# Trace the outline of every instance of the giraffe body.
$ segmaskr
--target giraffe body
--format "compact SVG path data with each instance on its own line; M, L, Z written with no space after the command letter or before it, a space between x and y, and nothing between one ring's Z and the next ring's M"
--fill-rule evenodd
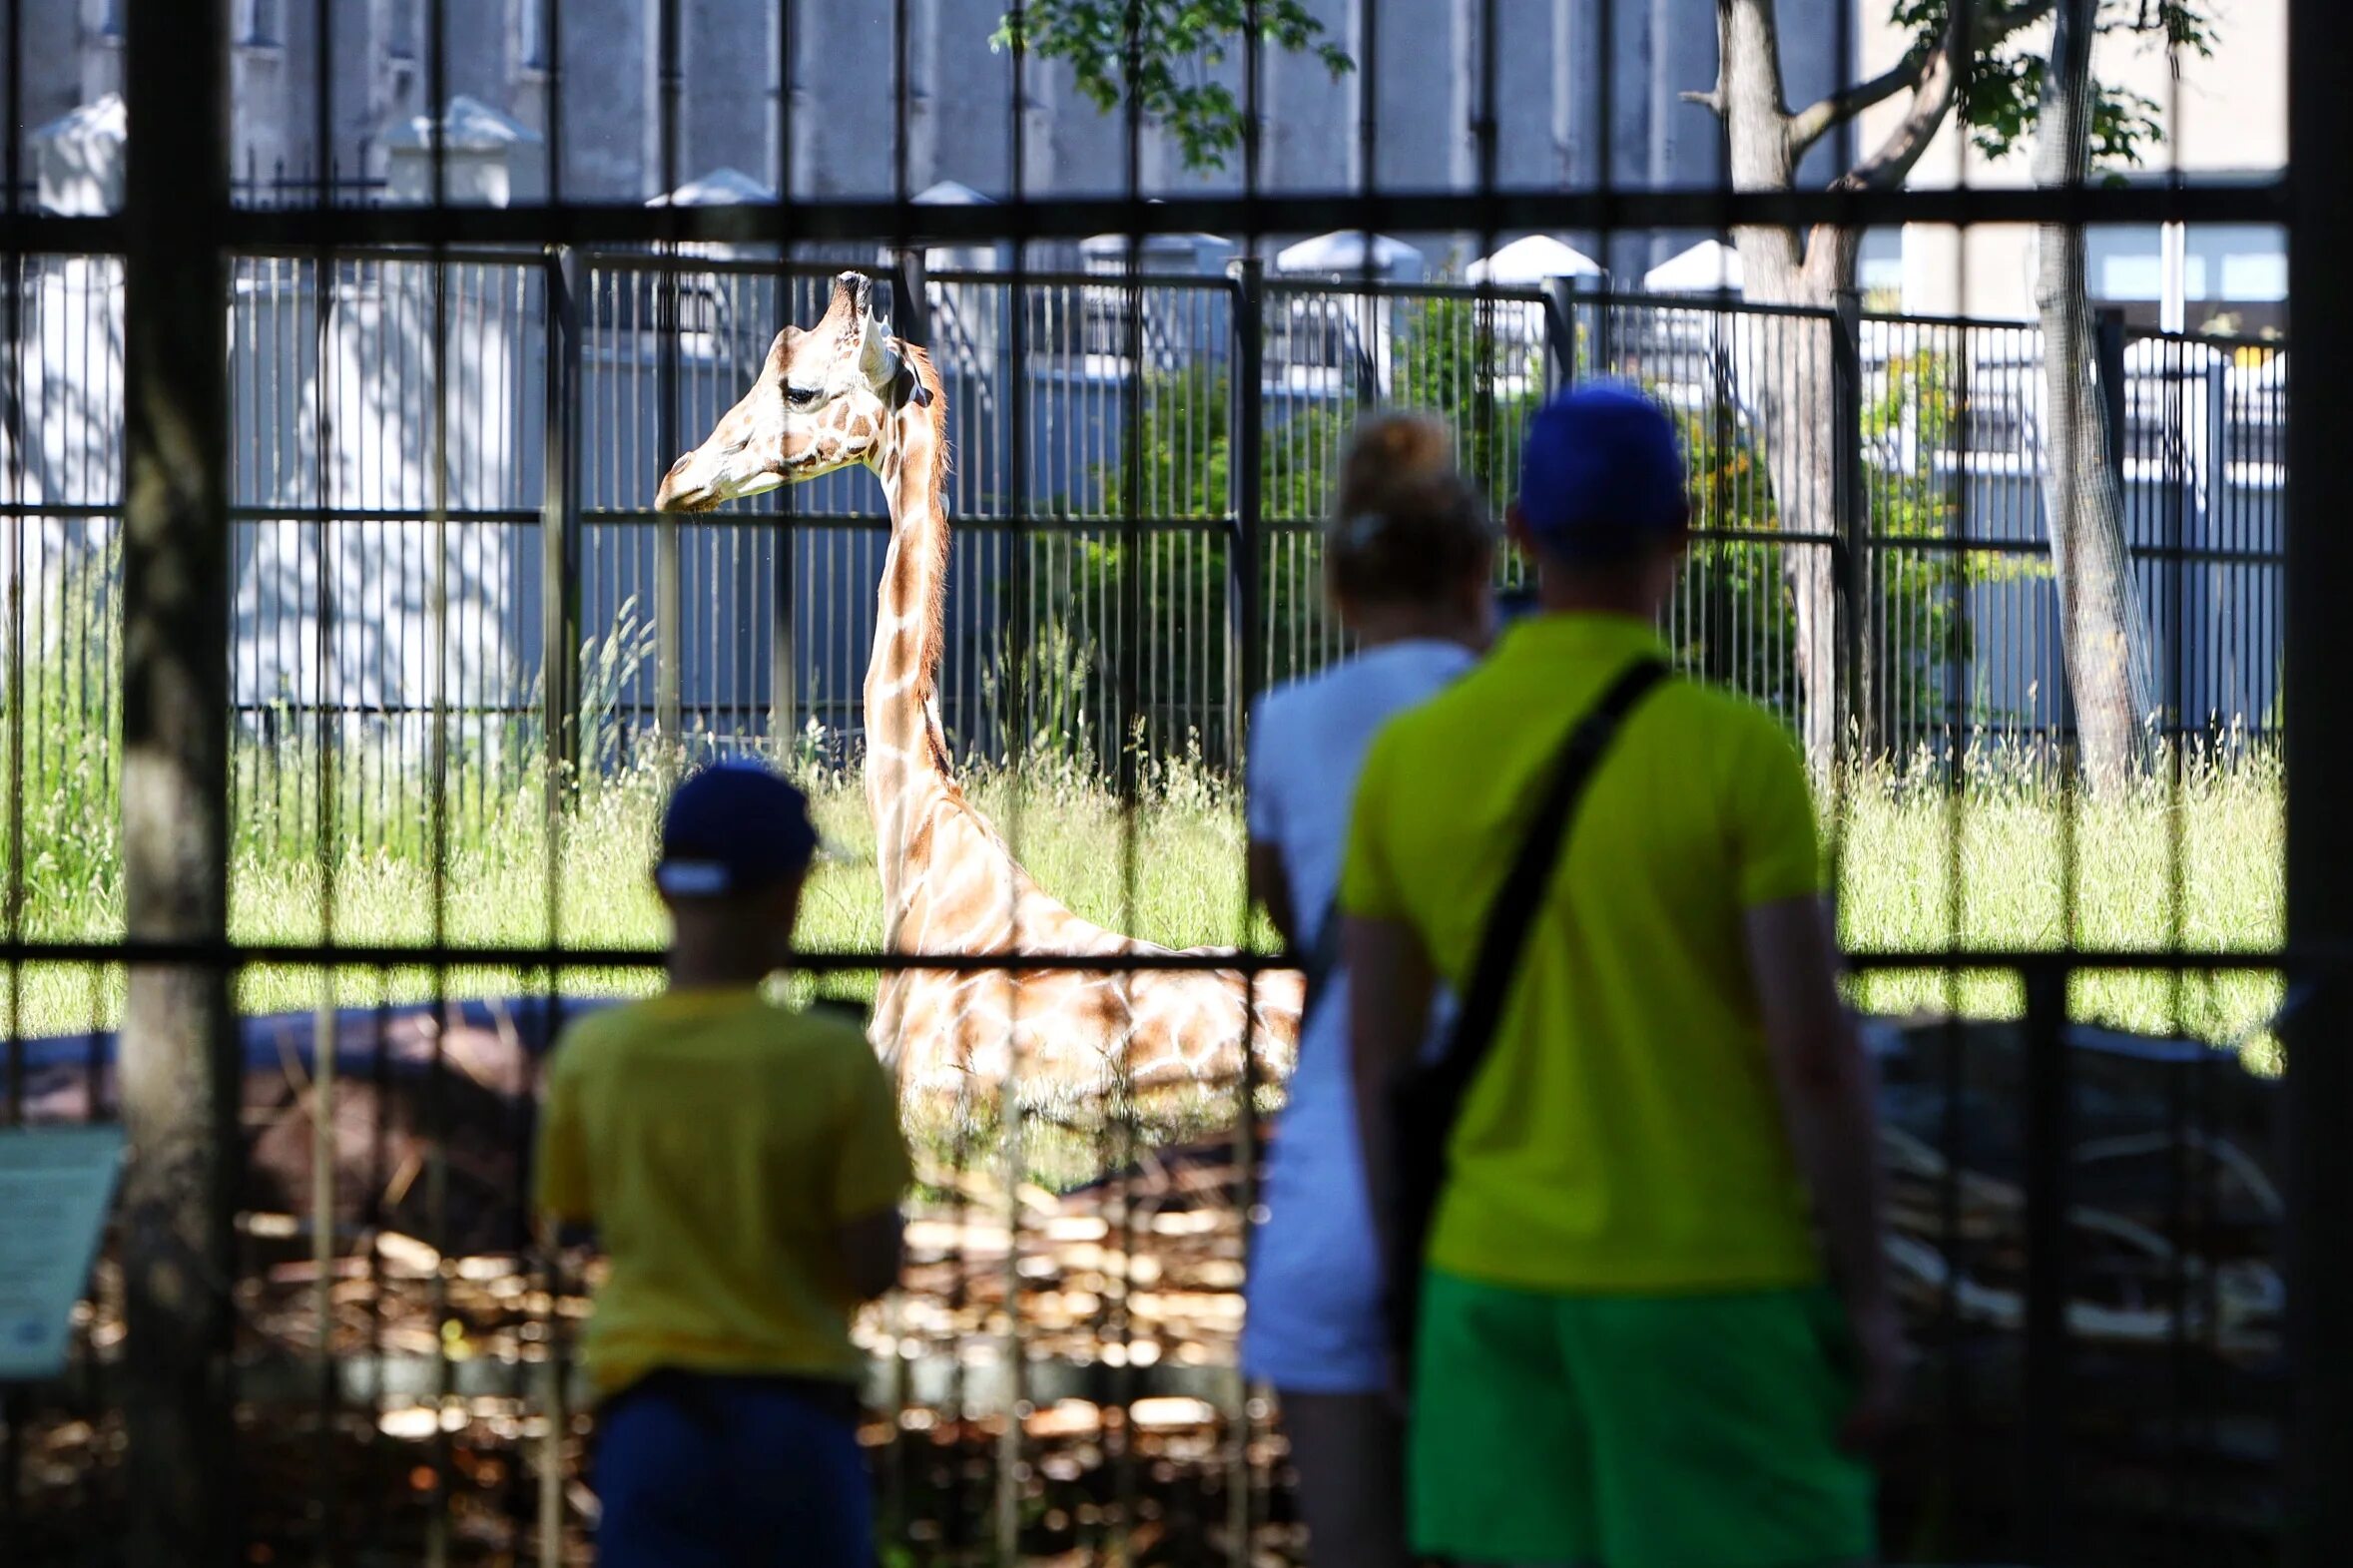
M843 273L825 319L810 331L783 329L754 388L664 480L655 503L664 510L691 511L858 463L878 474L890 507L891 537L878 590L877 632L866 682L865 787L877 831L887 952L1079 955L1169 953L1083 920L1038 886L955 781L935 708L949 539L943 492L947 457L945 406L937 373L921 349L886 334L872 313L870 280ZM910 1095L1020 1084L1069 1094L1237 1077L1249 1051L1282 1072L1296 1050L1303 985L1298 974L1206 970L1099 973L1043 968L971 973L909 969L886 977L878 992L872 1037Z

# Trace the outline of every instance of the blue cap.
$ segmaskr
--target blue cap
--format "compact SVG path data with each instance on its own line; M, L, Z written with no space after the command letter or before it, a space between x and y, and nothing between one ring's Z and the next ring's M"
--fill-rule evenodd
M1601 562L1624 559L1683 528L1688 521L1687 476L1678 436L1664 412L1648 398L1622 383L1594 382L1567 391L1542 407L1530 420L1523 450L1518 509L1542 546L1572 561Z
M686 779L671 795L662 826L660 858L655 874L658 887L674 897L709 897L756 891L805 872L819 842L804 791L757 763L728 762L712 765Z

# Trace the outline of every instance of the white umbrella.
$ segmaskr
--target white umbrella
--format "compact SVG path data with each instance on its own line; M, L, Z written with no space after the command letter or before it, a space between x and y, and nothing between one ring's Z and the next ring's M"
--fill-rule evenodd
M731 167L721 167L688 182L666 196L657 196L646 201L647 207L759 205L774 204L776 193L763 183Z
M1422 254L1412 246L1388 236L1372 235L1369 242L1365 232L1349 230L1330 233L1299 242L1281 251L1276 258L1276 270L1287 273L1321 273L1362 274L1370 269L1377 277L1401 270L1419 274L1425 262Z
M911 198L912 203L919 205L962 206L995 205L994 199L961 182L944 178Z
M1744 288L1743 269L1737 251L1719 241L1708 240L1672 258L1644 274L1644 286L1647 291L1663 293L1739 292Z
M1465 274L1471 283L1492 282L1499 285L1521 286L1541 283L1549 278L1564 276L1599 276L1603 270L1594 261L1564 243L1548 236L1532 235L1505 245L1490 256L1471 261Z

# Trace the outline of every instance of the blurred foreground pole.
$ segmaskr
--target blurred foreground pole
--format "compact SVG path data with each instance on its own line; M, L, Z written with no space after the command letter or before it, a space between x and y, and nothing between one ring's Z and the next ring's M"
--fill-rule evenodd
M2353 79L2353 7L2340 0L2293 0L2289 23L2291 211L2289 278L2295 352L2289 394L2286 694L2288 939L2321 984L2288 1031L2286 1107L2290 1123L2290 1387L2293 1408L2287 1563L2293 1568L2341 1564L2353 1550L2353 1255L2344 1244L2346 1214L2353 1205L2353 978L2344 961L2353 941L2353 687L2345 678L2353 666L2353 531L2345 527L2342 473L2353 444L2353 397L2344 368L2353 357L2353 294L2344 272L2353 245L2353 118L2345 112L2345 85Z
M130 9L126 78L130 134L125 241L126 500L123 593L123 838L131 938L219 945L225 938L229 559L224 235L227 169L222 4L135 0ZM126 1289L127 1560L135 1565L242 1563L233 1440L233 1211L238 1163L236 1056L225 974L215 961L133 966L121 1055L121 1097L132 1148L121 1217Z

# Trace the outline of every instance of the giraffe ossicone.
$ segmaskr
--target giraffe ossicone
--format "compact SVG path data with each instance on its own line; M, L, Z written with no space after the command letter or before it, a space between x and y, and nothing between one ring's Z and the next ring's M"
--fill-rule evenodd
M812 329L781 329L752 388L661 481L655 505L665 512L695 512L856 464L882 480L891 519L866 687L866 798L877 828L886 951L938 954L1159 955L1172 951L1088 923L1039 888L955 780L935 709L949 540L945 503L946 407L937 372L923 349L892 336L874 312L871 278L840 273L825 317ZM909 1094L991 1092L1013 1082L1067 1093L1237 1077L1250 1050L1274 1072L1287 1072L1298 1043L1302 981L1295 973L1149 969L1120 974L1044 968L973 973L905 969L880 986L871 1034Z

